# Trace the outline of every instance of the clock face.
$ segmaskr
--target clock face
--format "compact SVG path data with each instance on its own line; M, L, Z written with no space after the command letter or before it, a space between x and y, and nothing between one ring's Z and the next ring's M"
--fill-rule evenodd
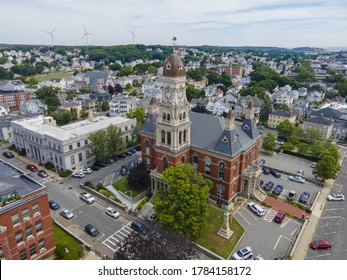
M170 91L166 91L165 94L165 96L168 100L171 96L171 92Z
M181 98L183 97L183 91L181 89L178 93L178 97Z

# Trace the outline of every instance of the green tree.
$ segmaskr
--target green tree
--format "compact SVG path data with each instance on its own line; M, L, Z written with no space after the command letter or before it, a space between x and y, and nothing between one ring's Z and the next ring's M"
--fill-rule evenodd
M338 163L339 155L339 153L336 147L331 145L323 154L322 157L324 157L326 155L330 155L334 157L336 162L337 163Z
M11 79L15 76L14 75L12 71L9 71L3 67L0 67L0 80L4 80Z
M146 119L146 115L144 109L144 108L139 107L132 111L130 110L128 114L127 115L128 118L136 118L136 124L133 131L133 135L136 143L139 143L140 141L140 131L142 128L144 124Z
M261 111L260 109L259 119L261 123L266 124L267 124L269 115L271 112L271 104L269 99L268 96L265 96L261 105Z
M128 181L128 185L132 188L138 189L139 190L143 190L150 187L150 181L149 172L143 164L139 164L130 172L127 179Z
M105 130L101 130L94 132L90 133L89 137L90 143L90 148L92 153L95 157L96 161L102 161L106 160L107 156L107 135Z
M122 77L122 76L126 76L134 74L134 72L131 66L124 66L122 69L121 68L117 74L117 76Z
M212 181L204 179L202 175L196 171L192 165L183 163L175 167L169 167L163 172L162 181L166 183L167 187L160 188L153 196L153 202L155 206L155 213L164 229L170 228L180 234L187 234L193 237L198 237L207 224L208 210L207 200L209 196L209 191L212 186Z
M301 142L297 144L297 148L299 153L304 154L308 154L309 149L310 147L307 143Z
M107 101L103 101L101 105L101 109L103 113L104 112L108 110L109 110L109 102Z
M279 124L278 123L277 129L278 133L278 137L282 139L287 140L289 139L293 132L294 125L287 119L285 120Z
M43 100L44 102L48 107L48 113L49 113L57 109L57 108L60 104L60 102L58 96L58 89L50 86L51 87L43 87L37 90L35 93L38 98Z
M274 151L276 147L276 138L274 134L270 132L265 136L263 138L262 148L266 150L267 151Z
M295 126L294 125L292 133L289 138L289 141L293 144L295 145L298 144L301 139L303 139L304 132L303 128Z
M313 143L310 147L310 154L313 156L317 157L321 157L322 155L326 150L326 148L325 148L323 143Z
M114 63L109 65L109 69L115 71L119 70L123 67L118 63Z
M313 173L324 180L329 179L335 179L339 170L339 167L337 163L336 164L336 160L332 155L328 155L323 156L321 160L317 162L316 168Z
M311 128L307 128L309 129L306 129L305 134L304 132L305 140L310 143L311 143L319 141L322 141L323 139L321 131L316 129Z
M286 142L281 146L283 150L294 150L295 146L290 142Z
M26 82L31 86L33 86L37 84L38 82L38 81L35 77L31 77L29 78L28 78Z
M122 136L122 132L120 128L115 126L111 124L107 128L106 137L107 157L115 156L121 151L124 149L124 140Z
M8 58L6 57L0 57L0 63L1 65L5 64L8 60Z
M232 83L230 75L224 72L223 72L221 76L221 78L220 82L226 87L227 87L227 88L232 86Z

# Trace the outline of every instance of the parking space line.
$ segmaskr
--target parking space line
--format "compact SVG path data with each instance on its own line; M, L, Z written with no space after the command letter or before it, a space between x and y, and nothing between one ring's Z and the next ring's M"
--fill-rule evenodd
M270 209L264 217L264 221L265 220L268 222L272 222L272 221L276 215L277 211L272 209Z
M250 225L252 224L241 214L239 213L241 212L236 212Z
M105 242L101 243L103 244L109 248L112 252L116 252L118 248L116 249L115 249L111 247L107 244ZM117 245L117 247L118 247L118 246Z
M290 219L286 217L282 224L281 223L280 228L282 228L290 222Z
M331 211L340 210L344 210L344 208L331 208L329 209L325 209L325 211Z
M104 236L106 235L103 233L102 233L100 237L96 239L99 240Z
M122 235L125 237L129 236L128 235L120 231L121 232L116 233Z
M111 241L109 240L111 239L107 239L107 242L111 243L112 245L117 246L117 244L116 244ZM105 241L106 243L106 240Z
M334 219L341 218L341 216L330 216L326 217L321 217L321 219Z
M282 235L280 235L273 249L274 250L275 250L279 242L282 237L290 241L291 241L293 240Z
M315 256L316 257L320 257L329 256L332 254L330 253L326 253L328 254L324 254Z
M292 235L297 231L298 231L300 227L298 225L298 228L297 226L291 234Z
M324 233L324 235L335 234L338 232L332 232L330 233Z
M247 209L243 207L242 207L246 212L247 213L253 218L253 219L258 220L255 216L254 212L253 212L247 208Z

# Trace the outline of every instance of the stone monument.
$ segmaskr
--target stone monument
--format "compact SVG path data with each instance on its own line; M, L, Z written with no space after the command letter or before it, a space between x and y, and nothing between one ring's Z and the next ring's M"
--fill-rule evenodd
M219 231L216 233L219 235L223 237L223 238L230 239L230 238L234 232L230 230L229 225L229 211L228 206L225 207L224 218L223 225Z

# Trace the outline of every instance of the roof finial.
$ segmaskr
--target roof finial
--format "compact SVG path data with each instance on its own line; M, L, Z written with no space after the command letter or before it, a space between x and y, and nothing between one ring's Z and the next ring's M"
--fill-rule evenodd
M173 48L173 52L175 52L176 42L177 38L174 36L173 35L172 42L173 40L172 44Z

